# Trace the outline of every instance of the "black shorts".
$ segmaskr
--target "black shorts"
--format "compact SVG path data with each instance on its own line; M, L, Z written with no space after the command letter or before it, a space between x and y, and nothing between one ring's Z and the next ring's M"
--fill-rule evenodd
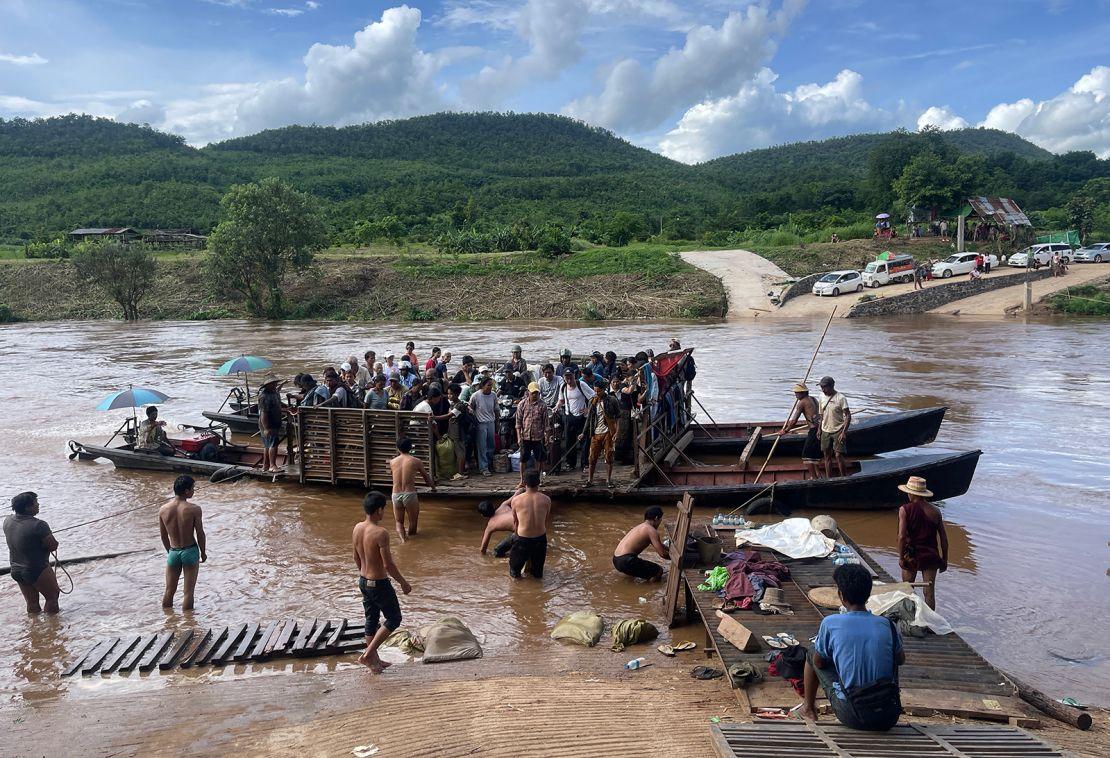
M810 428L807 434L802 450L801 456L804 461L820 461L823 457L818 432L816 428Z
M542 578L547 548L547 539L546 534L535 537L516 537L509 551L509 575L514 578L521 578L522 572L526 564L530 564L530 574L535 578Z
M523 472L530 464L542 467L546 460L543 442L529 441L522 441L520 448L520 465Z
M364 633L366 637L372 637L380 627L379 618L384 615L384 627L392 632L399 628L402 620L402 616L397 595L389 579L369 580L359 576L359 588L362 594L365 620L365 628Z
M510 534L498 542L493 551L495 557L500 558L506 557L509 553L513 544L516 540L516 534Z
M633 554L612 557L613 565L619 572L637 578L646 579L654 579L662 575L664 570L660 565L640 558Z
M38 568L24 568L12 566L10 573L11 576L18 584L35 585L38 579L47 566L43 566Z

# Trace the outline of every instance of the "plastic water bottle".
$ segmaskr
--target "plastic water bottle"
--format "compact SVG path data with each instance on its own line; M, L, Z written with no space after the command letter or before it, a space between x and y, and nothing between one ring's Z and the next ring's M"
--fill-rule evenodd
M623 667L627 670L635 670L644 667L648 660L644 657L639 657L627 662Z
M717 527L721 525L721 514L717 513L712 518L712 526Z

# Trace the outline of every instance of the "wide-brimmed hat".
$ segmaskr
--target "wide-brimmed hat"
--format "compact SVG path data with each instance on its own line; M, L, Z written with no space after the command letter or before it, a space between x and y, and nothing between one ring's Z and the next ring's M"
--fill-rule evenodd
M538 392L540 388L537 382L530 382L527 388L529 392Z
M808 387L802 383L798 383L793 386L793 392L799 392L808 393Z
M279 383L285 381L273 373L268 373L264 378L260 386L265 386L270 384Z
M819 532L832 539L838 539L840 535L837 523L831 516L825 515L819 515L811 518L811 528Z
M924 497L932 497L934 493L927 489L925 477L911 476L905 485L898 485L898 489L908 494Z

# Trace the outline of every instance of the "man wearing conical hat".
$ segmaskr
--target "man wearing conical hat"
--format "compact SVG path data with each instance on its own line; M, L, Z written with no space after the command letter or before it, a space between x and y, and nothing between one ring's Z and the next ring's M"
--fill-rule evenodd
M949 546L942 516L938 508L926 500L934 494L928 489L926 479L913 475L907 482L897 488L909 496L909 502L900 508L898 534L899 564L902 570L902 581L913 582L920 571L923 581L928 583L924 590L926 604L935 610L935 583L938 572L943 572L947 570Z
M817 400L810 396L807 385L799 383L793 386L793 390L796 400L793 411L789 419L780 431L780 435L787 434L794 426L800 417L804 417L808 425L807 437L803 446L802 455L803 462L806 466L810 479L819 478L818 465L822 459L819 437L820 417Z

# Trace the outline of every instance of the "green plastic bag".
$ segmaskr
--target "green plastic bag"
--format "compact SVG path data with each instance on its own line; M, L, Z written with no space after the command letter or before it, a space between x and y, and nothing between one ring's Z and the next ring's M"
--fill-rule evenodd
M627 619L619 622L614 626L611 633L613 640L611 650L618 652L633 644L652 641L658 637L658 630L654 625L644 619Z
M436 470L438 479L448 480L458 473L457 463L453 441L449 437L443 436L436 444Z
M596 645L600 638L604 627L604 622L601 617L588 611L578 611L564 616L555 626L550 636L553 639L592 647Z
M696 587L700 591L717 591L723 588L729 579L728 569L722 566L717 566L707 573L706 582Z

